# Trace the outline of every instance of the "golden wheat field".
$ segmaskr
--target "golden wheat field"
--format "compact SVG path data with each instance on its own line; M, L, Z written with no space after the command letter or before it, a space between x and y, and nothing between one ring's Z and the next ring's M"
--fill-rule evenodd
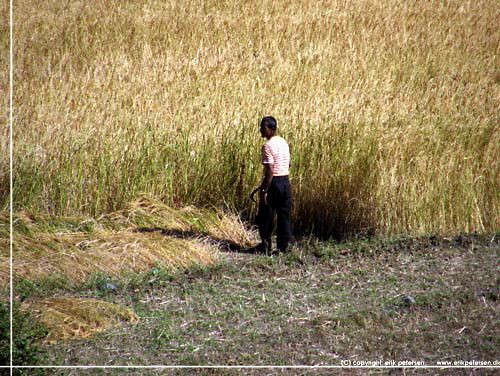
M206 1L108 0L99 2L47 0L36 2L21 0L13 2L13 180L14 210L28 209L56 215L98 215L118 210L139 197L146 194L170 206L214 206L241 212L249 220L256 212L246 196L261 180L259 120L270 113L278 119L278 130L289 142L292 154L291 178L295 201L293 214L295 230L333 236L364 232L387 235L410 233L498 232L500 226L500 9L496 0L406 2L391 0L330 1L294 0ZM9 201L9 121L2 129L0 164L0 199L5 209ZM8 4L3 2L1 16L1 65L8 66L9 37ZM4 69L0 77L2 108L8 108L9 76Z

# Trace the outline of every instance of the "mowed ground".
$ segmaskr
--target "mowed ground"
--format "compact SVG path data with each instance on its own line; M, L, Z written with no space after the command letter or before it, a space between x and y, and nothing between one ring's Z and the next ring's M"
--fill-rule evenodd
M438 361L498 360L500 344L499 254L500 241L499 237L458 236L451 238L432 237L391 241L360 240L342 243L319 243L310 239L301 240L290 254L277 256L249 255L227 252L218 266L171 274L153 273L135 286L120 285L116 291L89 290L80 292L83 297L96 296L107 301L131 307L139 317L139 323L122 325L90 339L50 345L50 363L61 365L180 365L203 366L225 365L284 366L340 366L342 361L419 361L428 366L436 366ZM168 371L177 374L330 374L332 370L325 369L281 370L206 370ZM430 369L418 374L494 374L494 370ZM388 374L396 369L371 369L371 374ZM107 370L106 374L122 374L125 370ZM354 374L366 374L369 370L349 370ZM153 370L141 370L139 374L158 374ZM414 370L408 369L395 374L413 374ZM86 374L91 371L77 370L71 374Z

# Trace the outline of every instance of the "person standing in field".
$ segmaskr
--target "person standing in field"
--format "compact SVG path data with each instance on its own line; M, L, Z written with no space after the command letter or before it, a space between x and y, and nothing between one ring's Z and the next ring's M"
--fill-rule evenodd
M271 253L271 237L273 229L274 212L277 216L277 248L279 252L285 252L287 249L292 238L291 223L292 193L289 179L290 159L290 154L289 147L286 141L277 134L277 122L275 118L271 116L265 116L260 123L260 132L262 137L268 139L262 148L262 162L264 173L262 184L260 185L259 206L257 217L257 222L262 243L258 247L259 251Z

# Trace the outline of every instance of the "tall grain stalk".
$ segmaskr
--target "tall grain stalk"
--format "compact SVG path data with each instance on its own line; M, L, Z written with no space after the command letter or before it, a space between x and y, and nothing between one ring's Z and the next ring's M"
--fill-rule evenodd
M280 131L289 141L293 155L292 180L295 199L295 229L339 236L362 230L382 234L471 231L497 231L500 227L500 136L498 118L500 104L500 10L495 0L452 2L431 1L411 2L369 0L347 3L340 1L268 1L166 2L151 0L128 2L113 0L97 3L44 1L36 6L25 0L15 4L14 189L16 208L29 206L56 213L100 213L117 209L142 194L152 195L171 205L225 205L252 217L256 209L250 206L245 196L260 180L258 120L268 113L278 118ZM0 160L5 171L8 160Z

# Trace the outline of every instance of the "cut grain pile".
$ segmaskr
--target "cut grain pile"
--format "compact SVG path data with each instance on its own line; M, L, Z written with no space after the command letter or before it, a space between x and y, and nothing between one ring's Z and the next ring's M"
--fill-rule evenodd
M17 296L18 285L50 285L50 281L64 281L56 284L59 288L81 286L96 276L114 280L134 275L146 274L155 268L176 271L199 265L204 267L212 265L220 258L220 245L226 246L230 244L240 247L250 246L255 240L255 234L244 226L237 216L212 209L196 209L191 207L179 209L172 208L148 198L142 198L120 211L104 215L96 219L85 217L56 217L25 211L13 214L13 264L14 292ZM46 294L42 297L31 296L22 306L31 311L49 328L50 333L47 341L77 337L86 337L124 319L133 322L137 319L132 311L118 305L92 300L69 297L47 298ZM8 212L0 212L0 287L6 288L9 282L9 245L10 241L9 216Z
M93 299L76 299L73 297L56 297L23 304L23 309L32 311L39 320L49 328L49 333L45 340L46 343L52 343L58 340L62 340L74 338L86 338L91 336L98 332L104 331L112 325L124 321L135 323L139 320L137 316L131 309L119 305Z
M30 213L25 211L14 215L13 228L13 269L14 277L36 281L53 278L63 278L75 283L83 283L93 274L100 273L112 277L119 277L126 274L146 272L158 266L168 269L187 268L194 265L210 266L220 257L218 243L230 243L241 247L250 246L255 237L236 216L227 215L215 210L200 210L192 208L174 209L153 200L142 198L121 211L105 215L95 220L90 218L56 218ZM1 213L0 218L1 226L0 239L2 246L0 276L0 283L4 285L8 283L9 250L8 213Z
M36 239L24 237L15 240L13 266L15 276L35 281L44 279L57 278L67 279L75 283L83 283L93 274L99 273L112 277L119 277L128 273L138 273L149 270L158 265L168 268L188 267L194 264L210 265L217 257L217 250L201 241L164 236L160 233L135 233L128 231L112 232L104 230L98 230L91 234L45 234Z

